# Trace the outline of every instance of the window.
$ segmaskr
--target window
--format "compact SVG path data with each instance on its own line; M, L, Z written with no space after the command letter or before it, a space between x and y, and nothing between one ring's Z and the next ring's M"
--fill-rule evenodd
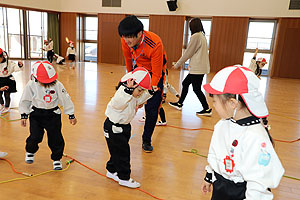
M269 64L273 50L274 36L275 31L276 21L272 20L250 20L249 24L247 40L246 49L245 49L243 65L247 67L249 66L255 50L257 47L259 50L257 57L257 58L262 57L264 57L267 61L268 62L263 69L262 75L268 75Z
M97 44L98 26L98 17L86 16L84 18L84 60L87 61L97 61Z
M138 17L139 20L143 23L144 29L145 31L149 31L149 17Z
M10 8L6 9L7 29L8 42L7 51L8 53L11 58L24 58L24 43L23 36L24 38L23 31L23 19L22 10Z
M43 53L42 47L43 49L44 45L43 41L47 39L47 13L34 11L27 11L27 21L28 29L27 27L28 35L27 33L28 41L29 53L28 57L31 58L41 58L46 57L46 52L44 51Z

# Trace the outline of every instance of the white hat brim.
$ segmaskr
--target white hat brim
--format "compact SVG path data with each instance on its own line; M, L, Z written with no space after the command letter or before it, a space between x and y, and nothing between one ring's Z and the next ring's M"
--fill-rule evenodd
M255 116L259 118L263 118L269 116L269 113L263 97L261 93L257 91L252 91L252 92L241 94L242 97L247 107L251 113Z

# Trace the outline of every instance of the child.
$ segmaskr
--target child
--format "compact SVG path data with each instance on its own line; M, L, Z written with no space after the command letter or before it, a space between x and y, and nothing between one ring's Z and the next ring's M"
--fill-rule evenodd
M44 50L47 51L47 59L51 64L53 61L53 57L54 53L53 48L53 41L50 37L48 42L48 40L44 40L44 46L45 44Z
M9 153L4 152L0 152L0 158L6 157L5 156ZM3 86L5 87L1 87L0 90L0 91L4 91L8 89L10 87L7 86Z
M34 156L39 148L38 144L43 141L44 129L46 129L48 138L48 144L52 152L51 157L53 161L53 170L62 170L62 165L61 161L64 149L64 140L61 131L62 124L61 123L61 112L58 106L58 104L62 105L65 114L69 114L69 121L73 126L78 122L74 115L74 106L69 96L62 83L57 80L57 74L53 66L47 61L37 61L32 68L32 80L29 81L25 87L19 105L19 111L21 114L21 126L26 127L28 115L29 115L30 129L30 135L26 141L26 147L25 162L29 164L34 163Z
M256 50L252 59L251 58L251 62L249 68L258 78L260 78L262 71L262 69L267 63L265 58L258 58L256 61L256 57L258 52L258 48L256 48Z
M75 66L73 67L73 62L75 62L75 59L76 51L74 47L74 42L70 40L69 43L69 48L68 46L66 55L67 56L69 61L71 61L70 66L72 68L74 68Z
M10 94L13 93L17 92L16 87L16 82L12 74L14 72L21 71L23 66L23 63L19 61L18 64L15 63L9 60L7 52L3 51L0 47L0 87L7 86L9 88L3 91L0 91L0 114L3 114L9 112L10 100L11 102ZM4 101L2 96L4 92L4 97L5 101Z
M54 58L56 59L56 64L64 65L65 63L65 59L61 56L57 55L59 54L54 54Z
M133 71L126 74L122 77L119 87L114 96L108 104L106 110L105 114L107 117L104 123L104 135L106 139L109 151L111 156L106 166L107 172L106 176L117 181L120 185L132 188L139 188L141 184L133 180L130 176L131 171L130 166L130 150L129 141L131 133L131 127L130 122L134 117L138 108L152 96L154 92L151 88L151 77L147 70L142 67L136 67ZM144 92L144 90L149 90L149 92Z
M258 90L259 86L259 80L248 68L239 66L231 66L223 69L217 73L209 84L204 85L204 89L213 96L214 106L217 112L222 119L216 124L210 145L208 156L208 166L206 166L207 173L201 190L205 193L209 192L213 183L213 189L212 200L218 200L269 199L273 199L273 195L269 188L276 188L279 184L284 172L284 170L272 144L271 138L267 131L262 124L260 118L268 116L268 111L262 95Z

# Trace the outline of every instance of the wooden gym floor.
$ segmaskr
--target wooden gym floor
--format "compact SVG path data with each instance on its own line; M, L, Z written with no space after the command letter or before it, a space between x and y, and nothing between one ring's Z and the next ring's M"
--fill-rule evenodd
M131 155L132 177L142 184L141 189L146 191L159 198L169 200L177 200L210 199L210 194L202 196L201 185L205 172L206 159L191 153L186 153L182 150L197 149L199 154L207 155L212 132L207 130L187 130L170 127L156 127L152 139L154 150L151 154L143 153L141 146L141 137L143 129L143 124L137 120L143 116L143 109L140 109L132 122ZM89 63L77 63L76 68L71 70L68 66L56 66L59 79L64 85L71 97L75 105L75 112L78 122L75 126L69 124L67 115L62 114L63 126L63 134L66 142L65 153L103 174L106 174L105 165L109 156L102 128L105 117L104 113L108 102L115 92L115 87L126 70L123 66ZM39 200L56 199L125 200L149 200L154 198L140 191L119 186L116 182L101 176L75 162L70 165L69 169L63 172L55 172L24 180L0 184L0 199L29 199ZM262 77L260 90L265 94L265 98L270 112L269 123L272 127L271 134L275 139L292 140L299 138L300 100L300 80L290 79L271 79ZM34 164L29 165L24 162L24 149L25 141L29 133L29 127L24 128L20 126L20 121L9 122L0 118L0 150L8 152L8 156L4 157L13 163L16 170L29 173L36 174L52 169L52 164L46 136L40 146ZM186 128L207 128L212 129L219 118L215 111L211 117L196 117L195 112L200 111L201 106L191 88L181 111L177 111L166 104L162 105L166 112L168 125ZM276 142L275 147L285 169L285 175L300 178L300 146L299 142L292 143ZM293 200L300 199L300 181L283 177L280 186L273 190L276 200ZM12 95L11 107L17 108L22 91L30 76L30 66L33 62L25 61L25 71L15 73L17 84L18 92ZM7 162L0 160L0 182L11 179L25 177L13 172ZM181 89L181 81L188 72L169 70L169 81L177 90ZM11 109L11 113L4 115L5 119L16 119L20 117L17 109ZM167 94L167 102L177 100L172 94ZM213 74L209 74L208 79L212 78ZM208 104L212 105L211 97ZM63 161L69 160L63 157Z

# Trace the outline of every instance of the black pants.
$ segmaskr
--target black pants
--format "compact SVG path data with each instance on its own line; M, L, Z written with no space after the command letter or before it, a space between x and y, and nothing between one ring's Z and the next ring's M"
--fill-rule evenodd
M1 91L0 92L0 103L1 105L5 104L5 107L9 107L11 100L10 96L10 92L4 91L5 92ZM2 95L3 97L3 92L4 94L5 103L4 101Z
M64 147L65 143L61 131L62 124L61 123L61 115L53 112L54 109L50 109L48 110L44 109L40 109L33 107L34 111L30 113L29 119L30 123L30 135L27 139L25 148L27 152L32 153L36 153L39 148L38 144L42 142L44 133L44 129L46 129L48 138L48 145L52 152L51 159L55 161L61 159L63 155Z
M184 101L187 95L190 83L191 85L192 83L193 90L194 92L197 96L202 105L203 109L205 110L209 109L208 102L207 104L206 98L204 94L201 90L204 74L188 74L184 80L183 79L182 86L183 86L180 99L179 99L178 103L182 104Z
M53 50L49 50L48 52L47 50L47 60L51 63L52 63L54 54L54 51Z
M247 182L238 183L234 183L234 182L224 178L224 177L217 173L214 173L217 180L213 182L213 191L211 200L241 200L245 199L246 186Z
M162 106L161 106L159 111L159 115L162 122L166 122L165 112Z
M162 73L162 76L157 86L160 88L147 102L147 103L145 106L145 111L146 117L142 139L143 139L143 143L151 143L151 138L155 128L158 116L159 109L159 105L160 107L162 101L163 85L164 73Z
M107 118L104 123L104 134L106 138L107 144L110 154L111 155L109 160L106 165L106 169L110 172L113 173L117 172L119 179L124 180L129 180L131 171L130 166L130 150L129 141L131 134L131 125L129 124L123 125L119 124L115 124L112 122Z

